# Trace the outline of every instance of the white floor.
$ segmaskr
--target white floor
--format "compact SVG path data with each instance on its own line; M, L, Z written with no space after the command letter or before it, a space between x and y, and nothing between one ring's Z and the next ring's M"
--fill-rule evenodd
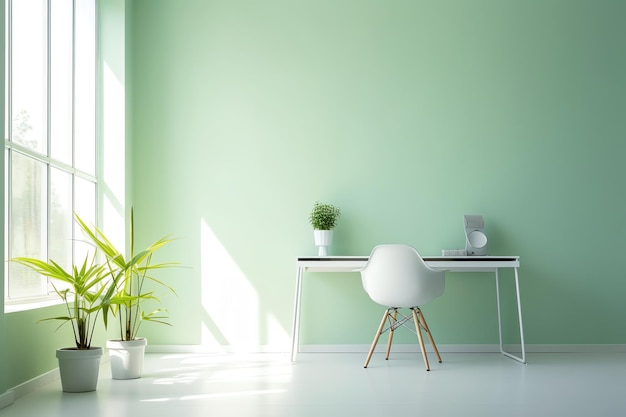
M200 354L147 354L143 378L126 381L111 380L109 370L103 365L97 391L79 394L63 393L58 380L18 399L12 405L0 411L0 417L112 416L191 417L196 416L237 417L252 416L293 417L322 416L326 417L379 416L576 416L593 417L626 415L626 353L595 353L529 354L527 366L495 353L473 354L445 353L441 365L431 356L431 372L425 371L421 357L413 353L394 353L387 362L379 352L375 354L368 369L362 368L365 354L300 354L296 363L291 363L287 354L222 355Z

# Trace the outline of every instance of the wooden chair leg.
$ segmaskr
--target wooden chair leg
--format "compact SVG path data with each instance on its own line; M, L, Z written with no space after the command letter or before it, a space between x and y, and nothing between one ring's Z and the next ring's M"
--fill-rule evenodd
M413 315L415 327L416 327L416 332L418 337L421 350L426 369L428 372L430 369L424 344L423 338L421 332L421 328L419 319L416 311L417 310L412 308L411 310Z
M433 338L421 309L418 308L417 311L419 315L422 324L426 332L430 342L436 354L439 363L443 363L440 355Z
M386 321L389 314L389 310L385 310L385 312L382 319L379 327L376 334L365 363L363 368L367 368L369 362L377 344L380 336L384 327Z
M385 359L388 360L392 343L392 341L394 334L394 330L392 325L390 328L387 346L386 355ZM394 324L397 320L397 310L394 310L393 318L393 322Z

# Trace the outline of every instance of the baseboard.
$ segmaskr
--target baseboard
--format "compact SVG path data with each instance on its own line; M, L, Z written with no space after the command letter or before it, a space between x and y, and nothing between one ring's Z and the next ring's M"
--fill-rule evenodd
M260 346L244 349L226 346L184 345L149 345L145 348L147 353L275 353L288 353L290 348L270 346ZM583 353L626 352L626 344L525 344L526 353ZM313 345L300 345L300 352L305 353L365 353L369 351L370 345L360 344L341 345L333 344L317 344ZM438 344L437 346L440 352L453 353L491 353L500 351L498 344ZM393 349L397 352L419 352L418 344L394 344ZM504 345L505 351L516 352L521 352L520 344ZM427 351L432 351L432 347L426 344Z
M585 353L626 352L626 344L528 344L524 346L527 353ZM308 353L367 353L371 345L302 345L299 352ZM500 352L499 344L437 344L438 351L448 353L485 353ZM417 344L394 344L393 349L397 352L419 352L419 348ZM521 345L504 345L505 351L516 352L521 352ZM432 352L432 346L426 345L427 351Z
M269 346L265 345L261 346L245 347L246 348L224 345L226 346L190 345L152 345L148 344L146 347L146 353L214 353L218 354L239 353L290 353L290 347L284 347Z
M305 353L366 353L370 350L370 345L300 345L300 352ZM477 345L441 345L437 344L438 350L443 353L458 353L481 352L499 352L498 345L483 344ZM399 352L414 353L419 352L419 344L403 344L399 343L393 345L393 352ZM433 350L431 345L426 345L426 350L432 352ZM383 342L378 347L384 349Z
M9 390L4 393L0 395L0 410L14 403L14 394L13 390Z
M526 351L533 353L619 353L626 352L626 344L531 344L526 346Z

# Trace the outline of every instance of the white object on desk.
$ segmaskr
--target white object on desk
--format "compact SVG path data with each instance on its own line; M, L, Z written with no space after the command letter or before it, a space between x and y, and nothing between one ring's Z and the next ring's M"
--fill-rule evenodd
M442 250L442 256L465 256L466 254L466 250L464 249L455 249L445 250L446 249Z
M500 352L504 355L520 362L526 363L519 284L518 268L520 263L518 256L468 256L454 257L435 256L422 258L430 268L447 272L491 272L495 273ZM300 311L301 307L302 279L305 271L310 272L357 272L366 265L369 256L332 256L330 257L298 257L297 262L296 287L292 335L292 345L291 360L294 362L299 349ZM505 351L503 346L499 278L498 270L503 268L512 268L514 272L518 316L521 348L521 357L516 356L509 352Z
M483 256L487 254L487 238L483 231L484 225L483 217L479 215L465 215L464 220L466 240L466 255L481 255Z

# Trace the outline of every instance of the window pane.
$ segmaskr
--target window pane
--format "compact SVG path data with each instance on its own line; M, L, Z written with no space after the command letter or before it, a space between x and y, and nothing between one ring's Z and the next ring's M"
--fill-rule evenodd
M95 114L96 110L95 103L95 79L96 75L95 56L96 35L95 18L95 5L93 0L76 0L76 21L75 46L76 50L75 69L75 166L79 169L93 175L95 174Z
M74 210L89 224L95 223L96 215L96 70L96 0L7 0L7 13L6 39L11 41L6 56L6 73L5 118L11 123L5 123L5 254L6 258L21 256L54 260L65 267L82 260L87 249L92 253L94 248L78 241L84 240L74 223ZM5 296L11 300L48 295L51 289L46 279L15 263L5 263Z
M6 260L10 259L8 234L9 230L8 223L8 215L9 189L9 185L8 181L9 177L9 152L6 147L4 156L5 160L4 179L4 211L5 214L4 219L4 231L5 229L4 238L4 259ZM9 280L8 267L9 262L4 262L4 288L5 294L9 294L8 288L8 284Z
M96 224L96 188L94 183L77 177L75 179L75 203L74 210L86 224L91 225ZM82 261L85 257L88 250L92 256L94 251L93 246L85 243L82 234L76 224L76 236L75 255L77 261Z
M5 84L4 105L4 137L7 141L9 137L8 131L9 127L9 95L7 91L9 84L9 73L8 69L9 65L9 49L6 45L9 38L9 31L8 27L9 25L5 23L5 49L4 53L5 63L5 69L4 80ZM5 2L5 8L7 5ZM6 14L6 8L5 11Z
M72 58L73 8L72 0L56 0L52 2L51 15L51 46L50 55L51 59L50 76L50 115L51 157L70 165L72 162Z
M46 0L21 0L13 1L12 52L12 113L13 117L12 140L42 153L47 153L47 91L47 35Z
M46 249L47 237L46 232L47 186L46 165L13 151L12 158L12 171L11 182L12 196L11 200L10 245L10 257L22 256L46 259L47 254ZM47 283L45 279L28 269L14 263L10 263L9 270L11 278L9 285L9 298L15 298L47 294Z
M72 264L72 175L56 169L51 169L50 185L51 201L49 230L49 258L54 260L65 268L69 268Z

